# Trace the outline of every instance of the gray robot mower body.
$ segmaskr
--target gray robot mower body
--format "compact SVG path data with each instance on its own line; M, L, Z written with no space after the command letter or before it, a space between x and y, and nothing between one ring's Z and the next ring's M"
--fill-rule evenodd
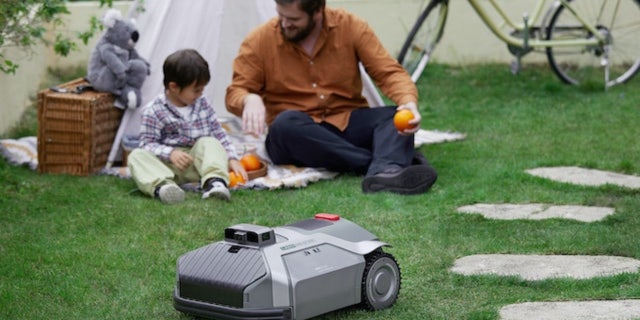
M390 245L378 240L376 236L352 222L335 214L317 214L314 218L279 227L271 228L249 224L241 224L226 228L224 241L213 243L182 255L177 262L177 282L174 292L174 307L179 311L203 317L217 319L306 319L349 306L358 304L369 310L377 310L390 307L395 303L400 289L401 279L400 269L394 257L382 251L382 247Z

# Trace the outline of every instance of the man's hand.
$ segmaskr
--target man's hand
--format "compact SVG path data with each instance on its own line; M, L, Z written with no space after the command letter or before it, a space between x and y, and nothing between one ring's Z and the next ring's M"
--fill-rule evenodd
M265 115L266 111L265 108L264 103L259 95L253 94L249 94L244 101L244 107L242 117L242 128L244 132L254 135L256 137L265 133Z
M173 163L175 167L182 171L189 167L193 162L193 159L191 155L185 152L178 149L176 149L170 153L170 159L171 163Z
M420 128L421 116L418 110L417 105L415 102L411 102L398 106L397 111L404 109L410 110L414 116L414 118L408 122L413 126L410 128L406 129L399 133L406 135L411 135L416 133Z

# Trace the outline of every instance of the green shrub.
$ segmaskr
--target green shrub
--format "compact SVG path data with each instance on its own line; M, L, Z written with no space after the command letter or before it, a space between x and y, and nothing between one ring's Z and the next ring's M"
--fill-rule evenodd
M55 52L60 55L65 56L77 48L76 41L60 33L56 33L52 42L47 36L47 28L54 28L64 25L62 18L63 14L69 14L66 4L66 0L3 0L0 10L0 72L14 74L19 65L4 55L2 49L9 48L16 48L29 53L36 44L43 44L53 47ZM91 29L78 35L78 39L85 43L101 28L96 18L91 17ZM101 6L107 5L111 8L113 0L99 0Z

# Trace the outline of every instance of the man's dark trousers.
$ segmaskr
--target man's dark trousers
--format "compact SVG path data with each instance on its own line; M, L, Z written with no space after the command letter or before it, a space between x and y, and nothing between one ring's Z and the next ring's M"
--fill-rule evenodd
M277 165L290 164L302 167L324 168L336 172L351 172L370 176L389 168L404 168L410 165L415 152L414 137L399 134L393 123L393 117L396 111L395 107L360 108L352 112L347 128L342 132L327 122L316 123L305 113L298 111L285 111L278 115L271 125L265 142L267 151L272 161Z

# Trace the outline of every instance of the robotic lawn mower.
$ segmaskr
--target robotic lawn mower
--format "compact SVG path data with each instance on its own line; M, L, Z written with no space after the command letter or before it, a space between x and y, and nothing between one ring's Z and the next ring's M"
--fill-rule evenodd
M401 286L401 277L399 265L391 254L383 252L382 247L390 245L378 240L376 236L349 220L333 214L317 214L314 218L275 228L249 224L240 224L226 228L223 241L213 243L182 255L177 262L177 282L174 292L174 307L182 312L206 318L225 319L306 319L349 306L357 304L368 310L377 310L390 307L395 303Z

